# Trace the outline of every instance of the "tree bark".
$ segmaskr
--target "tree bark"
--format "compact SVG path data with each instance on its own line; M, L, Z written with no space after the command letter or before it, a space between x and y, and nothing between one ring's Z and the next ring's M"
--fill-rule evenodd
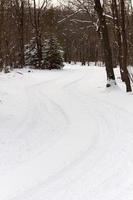
M37 11L36 2L36 0L34 0L34 18L35 32L36 41L37 47L38 60L38 64L39 66L37 67L41 68L42 54L42 45L41 38L41 34L39 28L40 30L40 19L38 15L39 15Z
M3 36L3 30L4 16L4 8L5 0L1 0L0 5L0 70L1 72L4 66L4 61L2 49L3 47L2 48L3 44L2 46Z
M19 67L23 68L25 64L24 49L24 8L25 4L24 0L16 0L14 1L15 5L15 15L16 23L18 31L18 36L19 52Z
M120 72L122 81L124 81L123 68L123 64L122 59L123 61L122 46L122 40L121 33L120 20L119 16L117 3L116 0L112 0L112 11L113 17L114 27L114 31L116 36L116 40L118 45L118 60L120 67Z
M20 24L21 28L20 33L20 42L21 56L20 61L21 67L24 67L25 63L24 50L24 2L25 1L21 0L21 11Z
M109 37L108 30L106 22L106 18L105 17L103 8L101 4L100 0L94 0L95 4L95 9L97 13L99 21L100 27L99 25L99 30L101 34L101 39L103 47L104 53L104 58L106 67L107 79L108 83L107 81L107 87L109 87L113 84L116 84L115 79L114 71L113 68L112 53L110 43Z
M124 0L120 0L121 17L121 33L123 44L123 50L122 48L123 52L122 62L123 68L123 76L126 86L126 90L127 92L131 92L132 90L129 76L127 66L127 57L128 53L127 40L126 32L125 21L125 14L126 16L125 5Z

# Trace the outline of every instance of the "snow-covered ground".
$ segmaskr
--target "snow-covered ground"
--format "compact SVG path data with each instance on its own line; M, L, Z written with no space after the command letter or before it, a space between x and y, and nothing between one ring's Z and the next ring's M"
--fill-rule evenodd
M0 200L133 200L133 95L125 93L124 88L119 78L120 77L116 69L118 86L111 89L105 89L106 78L104 68L99 67L84 67L71 65L67 65L62 71L39 71L32 70L29 74L27 70L17 70L9 74L0 74Z

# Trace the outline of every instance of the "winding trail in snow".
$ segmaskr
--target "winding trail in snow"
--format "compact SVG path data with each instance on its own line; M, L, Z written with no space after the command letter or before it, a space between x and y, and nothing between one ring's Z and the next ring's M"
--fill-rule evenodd
M123 92L118 89L107 91L103 89L104 78L104 73L103 69L93 68L84 68L76 66L74 67L66 67L62 72L47 72L48 79L39 74L35 74L39 77L35 82L35 75L28 75L27 83L23 86L18 84L19 89L21 89L22 103L20 98L19 101L22 104L22 111L19 107L17 113L22 112L22 118L21 115L15 128L15 121L11 120L14 128L10 131L10 137L7 130L7 136L9 149L12 149L11 153L6 150L1 148L1 159L5 159L4 155L6 154L6 162L10 165L1 168L2 172L0 175L0 194L1 200L84 200L125 200L129 200L133 198L133 133L132 129L133 113L133 109L129 110L128 108L124 107L122 102L120 102L120 98L126 101L133 96L126 96ZM7 161L9 157L14 160L13 164ZM14 84L11 84L11 88L14 88ZM16 95L20 94L15 90ZM21 80L23 83L25 80ZM16 104L18 101L16 98Z

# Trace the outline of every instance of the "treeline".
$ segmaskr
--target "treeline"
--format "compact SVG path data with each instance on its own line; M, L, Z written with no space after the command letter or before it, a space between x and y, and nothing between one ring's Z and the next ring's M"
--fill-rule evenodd
M85 12L76 12L75 14L75 9L73 7L67 6L54 7L50 5L50 2L46 1L42 1L40 6L38 6L37 0L32 1L24 0L0 0L0 66L1 70L6 66L17 67L21 67L25 66L26 62L25 57L25 45L29 45L33 38L35 38L38 58L39 62L39 66L41 65L42 53L42 44L44 40L52 36L56 37L63 48L64 52L64 58L66 62L75 61L73 62L81 61L83 65L86 62L93 61L102 60L102 51L100 46L100 42L94 26L87 22L83 23L83 22L79 20L85 20L87 16ZM89 20L94 21L91 15Z
M120 70L123 82L127 82L127 91L131 91L129 77L127 69L127 65L133 65L133 14L132 5L130 0L124 1L126 0L77 0L69 1L67 6L61 5L57 7L53 7L50 0L44 0L38 5L39 0L0 0L0 69L6 68L6 66L15 67L24 67L26 63L25 47L29 45L34 38L36 45L36 54L38 61L37 68L41 68L43 53L43 45L47 39L53 37L57 39L62 47L64 52L64 58L65 62L75 62L80 61L84 65L90 62L96 62L100 61L105 63L108 81L113 80L115 84L115 78L113 68L120 64ZM110 86L109 82L106 86Z
M68 6L53 7L49 5L47 1L43 2L38 8L37 5L37 0L29 2L28 0L0 0L0 66L7 65L18 67L22 67L25 65L24 50L24 46L29 43L32 38L36 37L37 46L38 50L38 56L41 55L41 44L42 40L52 34L56 36L63 47L64 51L64 57L66 62L77 61L81 61L83 65L86 62L91 62L104 61L103 56L104 53L101 47L100 34L98 27L99 21L97 21L97 16L95 11L91 4L92 2L86 6L85 1L73 1L73 3ZM114 66L118 65L118 57L119 57L117 48L118 48L116 21L117 20L113 20L114 11L111 10L113 5L108 4L105 10L110 40L113 57ZM126 29L128 44L128 64L133 64L133 14L131 9L130 2L128 2L128 6L126 8ZM35 4L30 4L33 2Z
M122 81L125 82L127 92L129 92L133 89L131 87L130 74L128 70L128 65L133 63L133 58L132 60L133 51L133 47L132 43L133 31L132 27L133 17L132 6L132 2L131 0L125 1L127 0L77 0L70 2L75 9L80 12L80 11L85 12L88 17L88 23L93 23L97 28L97 33L99 34L99 38L101 42L101 46L103 50L103 60L105 63L107 78L107 87L109 87L113 85L116 85L115 73L114 72L114 67L118 65L120 66L120 72ZM92 16L92 20L90 20L90 16Z

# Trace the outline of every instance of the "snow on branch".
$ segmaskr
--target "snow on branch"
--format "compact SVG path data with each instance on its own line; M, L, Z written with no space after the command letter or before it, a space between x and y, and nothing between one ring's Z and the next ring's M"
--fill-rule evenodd
M81 9L79 9L79 10L67 16L61 20L57 22L59 24L67 20L68 19L69 19L73 16L79 13L80 11L81 13Z
M105 17L109 19L113 20L113 17L111 15L105 14Z
M88 23L91 24L94 22L85 20L74 19L69 20L73 22Z

